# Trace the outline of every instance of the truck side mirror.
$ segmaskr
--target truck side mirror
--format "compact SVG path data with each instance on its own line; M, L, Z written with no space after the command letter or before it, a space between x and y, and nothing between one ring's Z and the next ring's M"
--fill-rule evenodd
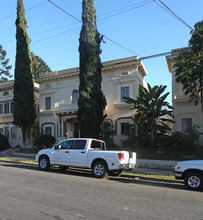
M55 150L60 150L61 149L61 145L57 145L56 147L55 145Z

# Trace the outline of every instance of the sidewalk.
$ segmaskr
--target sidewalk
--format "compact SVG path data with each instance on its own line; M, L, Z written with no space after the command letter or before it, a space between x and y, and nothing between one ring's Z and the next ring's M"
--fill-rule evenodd
M149 160L145 160L137 159L137 168L133 169L132 172L143 173L147 174L162 175L173 175L173 170L175 166L176 161L167 161ZM0 153L0 156L7 157L15 159L31 160L35 160L35 154L16 153L17 148L13 148L6 151Z

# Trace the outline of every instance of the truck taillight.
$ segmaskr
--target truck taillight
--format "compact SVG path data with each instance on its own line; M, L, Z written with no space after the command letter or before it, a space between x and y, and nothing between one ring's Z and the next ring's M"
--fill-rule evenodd
M124 158L124 153L118 153L118 156L119 160L125 159Z

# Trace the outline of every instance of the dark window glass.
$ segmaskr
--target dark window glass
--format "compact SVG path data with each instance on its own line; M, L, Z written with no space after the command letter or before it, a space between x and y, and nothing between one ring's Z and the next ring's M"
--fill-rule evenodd
M74 141L72 140L67 140L69 141L65 141L60 144L61 145L61 149L73 149L74 143Z
M12 101L11 103L10 101L10 110L12 114L13 112L14 106Z
M0 114L3 114L3 103L1 103L0 106Z
M78 123L74 123L74 138L78 138L79 136L79 124Z
M129 125L129 123L121 123L121 135L125 135L126 133L126 129Z
M104 150L105 149L104 144L103 142L99 141L97 141L93 140L91 144L91 148L97 149L100 150Z
M9 127L5 127L5 135L8 139L9 137Z
M15 139L16 137L16 127L11 127L11 139Z
M73 104L78 103L79 95L79 94L78 90L74 90L72 93L72 102Z
M45 127L45 134L51 135L52 133L51 127Z
M45 110L50 110L51 108L51 97L46 97L45 100Z
M182 121L182 132L184 132L188 129L192 128L192 118L183 118Z
M86 144L86 140L76 140L75 142L74 149L79 149L77 150L81 149L79 150L85 149Z
M4 114L8 114L9 112L9 103L4 103Z
M121 87L121 102L124 102L124 97L129 97L129 87Z

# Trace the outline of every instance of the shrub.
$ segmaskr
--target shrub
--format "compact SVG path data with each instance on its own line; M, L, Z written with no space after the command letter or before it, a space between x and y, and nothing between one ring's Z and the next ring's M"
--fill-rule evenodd
M116 147L116 143L115 145L113 137L115 135L115 131L112 125L109 121L104 121L102 129L101 138L104 142L105 140L106 146L108 149L109 147L112 148Z
M174 147L182 149L186 154L193 154L195 151L199 143L199 139L201 134L197 129L195 125L194 127L191 128L186 130L184 133L179 132L175 132L172 134L171 141L171 145Z
M47 148L51 147L55 144L56 140L55 137L52 136L47 134L42 134L38 136L37 136L34 142L34 145L38 146L38 149L41 149L45 147Z
M10 143L9 145L8 138L7 137L1 134L0 135L0 151L6 150L6 149L10 148Z

